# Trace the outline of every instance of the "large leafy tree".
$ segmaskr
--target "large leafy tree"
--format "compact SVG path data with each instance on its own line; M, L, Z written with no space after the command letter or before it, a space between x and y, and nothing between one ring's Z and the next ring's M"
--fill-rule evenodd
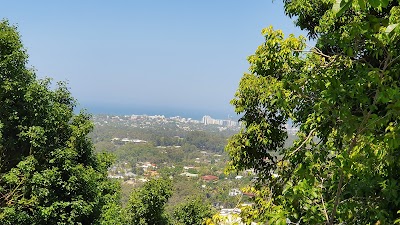
M7 21L0 21L0 178L0 224L106 224L116 218L109 213L119 212L117 185L107 179L107 168L110 164L110 157L106 155L93 155L93 145L86 135L94 128L86 113L74 114L75 102L64 83L59 83L54 90L50 89L50 79L40 80L36 79L34 71L26 67L28 57L15 26L10 25Z
M213 209L210 203L203 201L205 200L198 196L196 197L192 197L188 199L187 200L176 207L173 213L173 216L176 221L176 225L198 225L205 224L207 219L211 218L213 214Z
M356 0L284 0L285 12L296 19L296 25L308 32L309 37L315 39L316 47L307 47L305 38L289 35L286 39L281 31L268 28L262 31L265 41L249 59L251 72L244 75L232 104L242 116L243 129L230 140L227 149L231 157L227 170L236 171L252 168L257 172L259 182L252 191L256 194L254 206L245 208L243 215L248 222L254 220L282 224L289 223L312 224L391 224L399 217L400 203L400 97L400 48L399 35L400 9L398 1ZM289 121L298 127L298 140L288 147L283 144L288 134L284 125Z
M125 209L126 215L126 224L139 225L164 225L169 223L169 219L166 214L164 210L166 203L173 193L172 188L172 183L170 179L164 178L158 178L156 179L152 179L144 184L141 188L136 189L132 192L129 200L127 205Z

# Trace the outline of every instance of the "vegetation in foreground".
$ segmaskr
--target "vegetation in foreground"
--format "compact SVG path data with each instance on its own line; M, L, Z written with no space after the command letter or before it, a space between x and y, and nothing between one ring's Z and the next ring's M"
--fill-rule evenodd
M316 46L311 48L306 45L305 38L289 35L286 39L281 31L268 28L261 31L266 40L249 59L251 71L243 76L233 103L237 112L244 116L240 119L245 127L229 141L227 148L231 158L227 169L235 172L254 167L260 178L260 183L251 190L256 194L255 205L244 208L242 216L246 222L255 221L273 224L393 224L399 218L400 202L399 174L400 164L400 79L399 75L400 33L400 7L398 1L360 0L319 1L284 0L285 12L295 19L297 26L308 32L309 37L316 41ZM290 118L299 129L299 140L289 147L283 146L287 135L284 125ZM283 158L278 158L271 155L277 150Z
M1 21L0 26L0 138L0 224L101 224L112 223L113 217L108 215L119 199L118 184L107 178L107 169L111 164L110 156L103 154L93 154L93 146L87 135L93 128L88 115L83 112L74 115L75 102L64 83L59 83L55 90L50 90L50 79L37 80L33 71L26 67L28 57L15 27L9 25L8 21Z
M56 224L160 224L199 224L212 214L211 207L198 199L189 199L174 210L173 216L166 214L164 209L173 192L172 184L169 178L159 178L151 179L142 186L133 191L125 207L121 207L120 194L120 183L116 180L108 178L108 170L114 162L113 157L108 153L94 153L94 146L88 134L93 130L93 124L89 115L84 112L74 114L75 101L64 83L59 83L54 90L50 89L51 79L37 80L34 71L26 67L28 57L15 27L10 25L7 21L0 21L0 101L2 105L0 112L0 223L13 225ZM185 218L190 207L190 218Z
M307 48L304 38L291 36L285 39L283 33L269 28L262 30L266 40L249 59L251 72L244 75L232 104L242 116L243 129L231 138L227 148L230 158L227 170L237 172L247 169L255 169L260 182L247 190L255 194L255 204L242 208L242 221L276 224L389 224L398 222L399 214L399 134L400 95L399 84L399 27L400 9L398 1L360 0L285 1L285 12L296 19L296 25L307 31L310 37L316 40L316 47ZM208 209L191 201L175 210L175 221L164 213L165 204L172 193L169 179L151 180L143 188L134 191L125 208L121 208L119 184L107 178L107 168L112 164L108 154L95 154L88 133L94 128L86 113L74 114L75 101L62 82L52 91L49 80L37 80L33 71L26 67L27 56L15 27L9 25L7 21L1 21L0 27L0 155L0 223L5 224L136 224L197 223L197 216L190 219L184 216L189 207L199 214L209 216ZM290 118L299 128L299 140L289 147L284 145L287 135L284 125Z

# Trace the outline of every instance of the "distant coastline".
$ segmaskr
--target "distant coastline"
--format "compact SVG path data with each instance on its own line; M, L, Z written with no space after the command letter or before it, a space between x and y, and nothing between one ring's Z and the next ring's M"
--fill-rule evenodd
M77 112L83 109L92 114L99 115L99 114L120 115L162 115L169 117L178 116L186 118L191 118L197 120L201 120L204 115L209 115L214 118L223 119L227 119L238 120L239 116L233 111L233 106L231 111L227 110L201 109L188 109L169 107L145 106L106 104L81 103L77 107Z

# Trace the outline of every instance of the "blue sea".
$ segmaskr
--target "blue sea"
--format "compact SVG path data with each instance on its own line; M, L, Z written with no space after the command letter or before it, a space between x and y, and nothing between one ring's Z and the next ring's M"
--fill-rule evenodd
M218 109L220 110L209 108L211 109L194 109L182 107L168 107L146 106L140 106L117 104L104 104L84 103L80 103L77 108L77 111L84 109L88 112L92 114L128 115L163 115L167 117L179 116L186 118L191 118L197 120L201 120L203 116L208 115L216 119L227 119L229 118L235 120L239 119L239 116L234 112L233 105L231 110L228 109L224 110Z

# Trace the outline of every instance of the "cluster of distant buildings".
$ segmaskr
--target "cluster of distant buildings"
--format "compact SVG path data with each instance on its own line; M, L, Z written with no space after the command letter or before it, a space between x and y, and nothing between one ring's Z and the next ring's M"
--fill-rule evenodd
M201 123L205 125L218 125L222 126L231 127L239 125L240 124L236 121L229 119L225 120L219 119L215 119L208 115L203 116L203 117L201 121L195 120L191 118L184 118L179 116L169 117L168 119L169 119L177 122L186 123ZM152 116L142 115L133 115L129 118L132 120L136 120L141 118L145 118L153 120L160 120L164 121L167 120L167 119L164 115L156 115Z
M180 128L186 130L196 130L197 125L217 125L220 130L231 129L237 129L241 127L241 123L228 117L228 119L215 119L208 115L203 116L201 120L197 120L190 118L185 118L178 116L170 117L166 117L163 115L134 115L117 116L103 115L98 115L94 117L94 121L96 125L102 126L103 124L114 123L122 124L130 126L144 128L155 125L162 125L174 123ZM295 126L290 122L284 125L286 129L290 135L294 135L298 132L299 128ZM117 141L126 142L124 143L131 142L138 143L142 140L115 140Z
M205 125L213 125L211 124L217 125L230 127L239 125L237 121L229 120L214 119L210 116L206 115L202 117L202 123Z
M138 139L134 139L124 138L120 139L122 138L112 138L112 140L111 140L113 143L118 142L125 143L123 144L128 143L147 143L147 141L142 140Z
M217 125L230 127L239 125L240 124L236 121L229 119L225 120L219 119L215 119L208 115L203 116L203 117L201 121L192 119L193 118L185 118L178 116L171 117L167 118L163 115L156 115L152 116L146 115L134 115L134 114L130 116L130 120L135 120L144 119L153 120L164 121L171 120L176 122L187 123L201 123L205 125ZM117 116L115 116L111 118L113 119L117 119L115 118L121 119Z

